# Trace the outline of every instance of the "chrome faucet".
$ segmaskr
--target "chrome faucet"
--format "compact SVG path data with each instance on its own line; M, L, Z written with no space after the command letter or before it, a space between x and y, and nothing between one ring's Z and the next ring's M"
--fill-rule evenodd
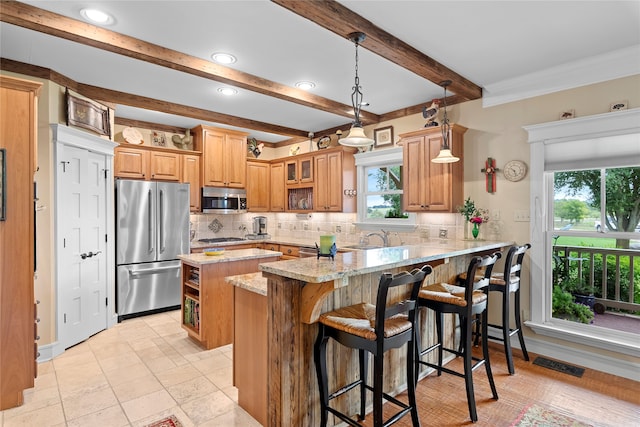
M389 232L382 230L380 231L383 233L374 232L367 234L366 237L377 236L383 241L383 246L388 248L389 244Z

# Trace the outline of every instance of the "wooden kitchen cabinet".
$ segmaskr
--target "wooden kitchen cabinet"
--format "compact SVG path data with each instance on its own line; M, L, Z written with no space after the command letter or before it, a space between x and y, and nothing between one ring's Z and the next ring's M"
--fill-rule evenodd
M5 216L0 224L0 411L20 405L24 402L23 390L34 387L34 378L37 374L37 316L34 291L34 249L35 242L34 175L37 168L36 157L37 131L37 98L41 83L0 75L0 148L4 149L5 168L3 178L5 185L0 196L4 199Z
M247 199L247 210L250 212L268 212L270 208L270 166L268 162L256 160L249 160L247 163L247 177L246 181Z
M132 179L149 179L149 151L144 149L124 146L121 145L115 148L114 167L114 177Z
M417 212L454 212L455 208L463 202L464 165L463 160L463 149L464 143L463 136L467 129L461 126L453 124L451 128L449 137L452 154L461 160L457 162L440 164L431 162L439 153L442 143L442 136L440 127L427 128L400 135L403 148L403 210Z
M315 165L315 203L314 210L318 211L333 212L355 212L356 206L356 202L355 197L346 197L343 190L356 188L356 178L355 161L352 153L345 152L343 149L335 149L335 151L328 151L314 155Z
M285 171L284 162L280 161L270 165L270 212L285 212Z
M181 182L190 184L190 211L194 212L198 212L201 210L200 177L200 172L201 156L194 154L184 154L182 157L182 177Z
M285 161L286 179L286 185L292 185L297 186L301 184L308 184L313 183L313 156L302 156L300 157Z
M285 245L280 244L282 245L279 245L279 250L283 255L281 256L281 260L285 260L290 259L299 258L299 247L297 246Z
M237 132L200 125L192 130L195 151L202 151L202 165L201 180L203 186L227 187L232 188L245 188L246 182L247 133Z
M153 150L149 152L150 178L152 180L156 180L180 182L182 175L182 155L177 153L166 151Z

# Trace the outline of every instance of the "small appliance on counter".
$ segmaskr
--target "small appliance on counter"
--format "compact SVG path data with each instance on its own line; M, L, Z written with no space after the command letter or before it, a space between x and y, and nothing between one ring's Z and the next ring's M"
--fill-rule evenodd
M263 216L257 216L253 218L253 233L246 235L246 238L251 240L266 239L270 239L270 235L267 232L267 217Z

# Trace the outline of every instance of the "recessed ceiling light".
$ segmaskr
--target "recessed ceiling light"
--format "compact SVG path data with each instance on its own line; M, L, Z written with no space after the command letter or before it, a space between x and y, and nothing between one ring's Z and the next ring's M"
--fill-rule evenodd
M221 64L231 64L236 62L236 57L230 54L221 52L217 52L217 53L212 54L212 59L216 62L220 63Z
M312 89L316 86L315 83L314 83L310 81L300 81L295 84L296 87L303 90L308 90Z
M108 25L113 24L114 20L112 16L106 13L96 9L87 9L85 8L80 11L82 17L94 23L101 25Z
M237 94L238 92L236 89L228 87L222 87L217 89L218 92L225 95L230 96Z

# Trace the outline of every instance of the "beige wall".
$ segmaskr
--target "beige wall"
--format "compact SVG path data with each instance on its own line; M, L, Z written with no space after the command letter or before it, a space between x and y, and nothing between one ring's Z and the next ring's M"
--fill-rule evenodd
M484 176L480 171L487 157L495 157L498 167L502 167L508 160L519 159L529 163L529 146L527 142L527 135L522 126L557 120L561 112L568 109L575 109L576 116L580 117L608 112L610 103L626 99L630 108L637 108L640 104L640 75L615 80L484 109L480 99L448 108L450 120L468 128L465 138L465 196L473 199L477 206L500 212L500 236L519 242L529 241L529 223L513 221L514 210L529 210L529 176L517 183L508 182L498 174L497 191L489 195L484 189ZM40 168L36 175L39 186L40 204L47 207L38 213L38 249L39 271L35 286L37 299L41 300L40 313L41 346L55 341L55 306L53 236L53 157L49 123L64 123L64 103L61 98L62 88L54 84L27 76L16 76L45 83L39 100L38 153ZM421 113L404 118L365 127L366 134L373 135L373 129L390 125L394 126L394 135L419 129L425 125ZM287 156L289 147L265 151L261 158L267 159ZM523 292L523 307L528 307L529 284L525 281ZM428 224L434 217L429 214L421 214L419 220L420 224ZM121 140L121 127L116 127L115 141ZM300 143L301 153L308 152L308 143ZM347 214L338 214L341 222L348 222L350 218L342 218ZM447 221L440 213L437 221ZM455 221L459 224L459 215L454 213ZM607 354L612 357L628 358L614 354ZM553 341L537 335L536 339ZM526 330L527 335L533 335L532 331ZM172 134L166 134L169 141Z

